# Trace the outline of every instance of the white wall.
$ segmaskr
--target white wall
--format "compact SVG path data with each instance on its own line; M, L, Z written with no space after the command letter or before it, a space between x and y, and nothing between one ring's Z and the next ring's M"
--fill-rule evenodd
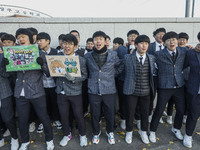
M0 17L0 32L7 32L11 34L15 35L16 30L21 27L32 27L36 28L40 32L45 32L49 33L52 39L51 46L55 48L58 44L58 36L61 34L66 34L75 29L79 31L81 37L81 41L80 45L84 47L86 39L93 36L91 35L96 31L101 30L110 36L112 41L116 37L122 37L126 42L126 35L129 30L133 29L137 30L141 34L145 34L149 36L152 42L154 41L152 34L157 28L164 27L168 31L174 31L178 33L183 32L187 32L190 38L188 43L195 46L198 41L197 36L198 32L200 32L200 18L24 18Z

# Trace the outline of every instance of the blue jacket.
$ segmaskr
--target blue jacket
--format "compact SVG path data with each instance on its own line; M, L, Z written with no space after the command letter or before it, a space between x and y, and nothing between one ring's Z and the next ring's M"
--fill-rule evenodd
M173 62L171 58L171 56L168 51L167 48L165 48L161 51L156 51L154 56L156 57L156 63L158 67L158 88L164 89L168 89L173 88L176 86L176 82L178 86L181 87L184 85L184 78L183 73L185 57L186 55L187 49L183 47L177 47L176 50L178 51L178 55L176 59L175 64L173 64Z
M92 55L93 52L89 52L85 54L85 56L89 73L88 82L88 93L93 94L112 94L116 93L115 80L115 75L118 74L118 70L117 69L120 64L120 62L116 52L108 50L108 54L107 59L105 63L102 67L101 69L98 67Z
M129 54L125 55L125 57L123 61L123 62L125 73L124 87L123 92L126 95L130 95L134 93L136 81L136 51L135 51L131 54ZM146 54L149 59L150 69L150 84L152 93L154 94L154 87L153 76L155 73L155 58L154 56L147 53Z
M186 58L185 65L190 67L190 70L188 82L187 81L188 93L189 93L193 95L197 95L199 90L200 80L200 53L193 50L189 50L187 53Z

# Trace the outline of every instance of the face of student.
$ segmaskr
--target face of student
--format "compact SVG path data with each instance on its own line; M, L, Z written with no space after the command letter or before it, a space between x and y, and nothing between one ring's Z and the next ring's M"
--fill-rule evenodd
M73 55L74 54L74 50L78 47L76 46L75 46L73 42L69 42L63 41L63 44L64 54L69 55Z
M137 51L140 55L144 55L146 52L148 48L149 44L148 42L141 42L137 44L135 44L136 49L137 47Z
M188 40L184 38L179 38L178 41L178 46L181 47L185 47L188 42Z
M107 50L110 46L110 39L108 38L106 38L106 44Z
M98 50L100 50L105 46L106 42L105 38L103 36L100 36L96 37L93 39L94 47Z
M39 39L41 40L37 40L38 47L43 50L47 51L49 49L49 45L50 41L46 39Z
M13 41L9 40L5 40L2 42L2 46L14 46L15 44Z
M76 32L72 32L71 34L75 36L77 38L78 42L79 45L80 42L80 37L78 33Z
M17 36L17 40L20 46L21 45L30 45L31 44L29 38L29 36L24 34L21 34Z
M113 43L113 50L115 50L121 45L119 43Z
M135 44L135 39L136 39L138 35L136 34L130 34L127 38L128 44L133 45Z
M178 45L178 40L175 38L169 38L171 39L167 39L164 43L164 45L169 49L167 50L174 51Z
M33 44L36 44L37 40L37 35L33 35Z
M160 32L158 33L154 36L154 37L157 42L161 44L163 43L162 38L165 34L164 32Z
M86 43L86 48L90 50L92 50L94 46L93 42L90 41Z

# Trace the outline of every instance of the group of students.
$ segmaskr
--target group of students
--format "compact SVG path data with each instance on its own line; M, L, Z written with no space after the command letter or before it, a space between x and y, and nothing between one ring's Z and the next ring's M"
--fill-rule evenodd
M74 118L76 119L80 138L80 146L87 146L86 128L84 118L84 114L88 112L88 103L90 106L91 119L93 135L92 142L97 145L100 141L100 136L101 132L99 123L103 113L106 121L106 132L109 144L115 144L115 138L114 134L115 126L115 106L117 93L119 101L119 109L121 120L120 127L126 130L125 142L129 144L132 144L133 126L133 118L137 121L138 132L143 143L147 144L156 142L156 132L163 113L168 102L168 112L173 112L173 106L175 103L176 112L172 128L172 132L179 140L183 140L183 145L190 148L192 147L192 135L194 131L197 120L200 114L200 80L199 76L200 68L200 46L198 45L194 48L187 45L189 37L186 33L166 32L165 28L160 28L153 32L155 42L151 43L148 35L139 35L138 30L130 30L127 34L127 38L128 44L125 45L123 39L118 37L113 40L113 50L110 49L110 37L102 31L96 31L91 38L87 39L86 49L79 48L80 36L79 31L73 30L68 34L61 34L59 37L59 45L56 50L50 47L51 38L48 33L42 32L34 35L33 28L19 28L16 32L15 37L10 34L3 34L1 37L2 46L14 46L16 37L18 45L29 45L37 43L39 50L39 56L36 61L41 66L41 70L19 71L12 73L6 72L6 66L10 63L7 58L2 57L4 52L0 51L0 110L1 118L10 132L11 136L11 150L26 150L30 143L29 134L29 124L32 123L32 114L34 111L40 123L38 130L40 134L44 129L47 150L53 150L54 146L50 115L58 129L62 129L64 135L59 145L66 146L72 138L72 123ZM62 77L51 78L45 57L45 55L79 56L81 77L74 77L67 73ZM15 118L15 112L13 106L13 94L16 101L16 107L18 118L18 124L22 142L20 147L17 132L17 128ZM184 115L187 115L186 126L186 132L184 138L180 130L181 129ZM13 90L8 76L15 76L16 73L15 86ZM0 147L4 146L3 134L0 129ZM172 124L172 113L168 113L167 122ZM153 104L157 92L157 102L155 110L153 110ZM150 122L150 131L148 135L149 126Z

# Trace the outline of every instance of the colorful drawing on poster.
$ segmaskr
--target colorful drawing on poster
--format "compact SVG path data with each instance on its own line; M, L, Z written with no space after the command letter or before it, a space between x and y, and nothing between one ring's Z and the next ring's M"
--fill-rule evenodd
M52 77L56 77L57 75L57 77L61 76L62 77L64 76L66 72L70 74L71 76L76 77L81 77L80 65L79 61L79 57L77 56L61 56L55 55L57 56L52 56L46 55L46 58L48 66L50 73L50 74Z
M17 46L7 47L3 47L4 57L8 59L9 61L9 65L6 66L6 71L17 71L30 70L34 70L41 69L41 67L36 61L37 57L39 57L39 53L37 45L28 45L24 46Z

